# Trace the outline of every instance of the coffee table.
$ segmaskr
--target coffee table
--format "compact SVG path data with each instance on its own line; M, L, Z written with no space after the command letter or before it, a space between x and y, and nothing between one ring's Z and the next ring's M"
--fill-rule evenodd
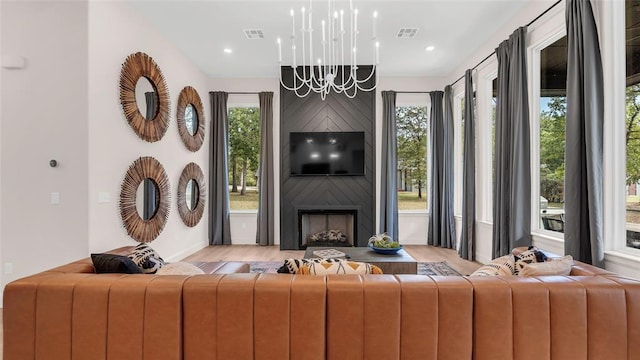
M367 247L308 247L305 252L304 258L316 258L317 256L313 255L313 251L324 249L335 249L343 252L348 255L350 260L360 262L366 262L378 266L386 274L417 274L417 262L403 249L399 250L397 254L387 255L377 253Z

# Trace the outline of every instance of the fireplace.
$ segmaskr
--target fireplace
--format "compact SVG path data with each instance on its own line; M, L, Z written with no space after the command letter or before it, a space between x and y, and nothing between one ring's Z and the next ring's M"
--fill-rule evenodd
M304 249L315 246L334 247L356 246L357 238L357 210L353 209L318 209L308 210L298 210L299 238L299 249Z

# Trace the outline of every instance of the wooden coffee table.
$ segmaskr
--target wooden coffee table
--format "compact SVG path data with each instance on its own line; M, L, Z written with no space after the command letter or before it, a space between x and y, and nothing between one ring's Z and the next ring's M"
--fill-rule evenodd
M343 252L348 255L350 260L360 262L366 262L380 267L385 274L417 274L417 262L404 249L399 250L397 254L387 255L377 253L367 247L308 247L303 258L317 258L313 254L313 250L330 249L335 249Z

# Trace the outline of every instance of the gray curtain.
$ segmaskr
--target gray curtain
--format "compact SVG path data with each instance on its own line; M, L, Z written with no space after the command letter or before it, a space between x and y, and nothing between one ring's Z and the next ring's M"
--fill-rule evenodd
M474 261L475 257L475 143L474 94L473 87L472 70L470 69L465 72L464 123L464 133L463 168L462 209L462 222L461 237L458 252L461 258Z
M260 245L274 245L274 229L275 223L274 200L274 173L273 136L273 92L259 92L261 131L259 173L258 179L259 195L259 200L257 220L257 226L256 243Z
M495 129L495 155L493 209L493 258L511 253L513 247L531 245L531 209L530 137L526 66L526 27L520 27L508 39L502 42L496 50L498 61L498 87Z
M428 236L428 244L448 248L455 248L456 243L455 228L453 213L453 102L451 90L451 86L446 86L444 94L444 110L443 106L443 91L436 91L431 93L431 173L430 210Z
M392 237L395 241L399 241L398 232L398 214L397 191L397 139L396 116L396 92L392 91L382 91L383 106L382 119L382 144L381 169L380 219L379 232L386 233Z
M212 112L210 167L210 174L209 178L210 190L209 213L210 213L209 230L209 241L210 245L227 245L231 244L229 212L228 161L228 155L227 151L228 147L228 122L227 105L228 93L224 92L210 92L210 97Z
M566 127L565 176L565 253L571 255L577 260L602 267L604 266L603 222L603 191L602 187L603 177L602 167L603 157L603 122L604 108L603 75L598 36L591 5L588 0L568 0L566 6L566 18L568 47L567 70L567 104Z

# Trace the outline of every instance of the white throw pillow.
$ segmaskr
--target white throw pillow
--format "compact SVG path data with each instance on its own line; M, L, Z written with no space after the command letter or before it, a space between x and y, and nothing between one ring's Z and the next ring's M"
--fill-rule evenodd
M190 263L186 262L177 262L173 263L167 263L156 272L156 275L193 275L204 274L204 271L198 267Z
M573 263L573 259L571 255L568 255L561 258L556 258L548 260L544 262L525 264L520 271L518 275L523 276L539 276L558 275L567 276L570 274Z
M488 264L484 265L471 274L470 276L499 276L514 275L514 259L513 255L507 255L500 257L493 260Z

